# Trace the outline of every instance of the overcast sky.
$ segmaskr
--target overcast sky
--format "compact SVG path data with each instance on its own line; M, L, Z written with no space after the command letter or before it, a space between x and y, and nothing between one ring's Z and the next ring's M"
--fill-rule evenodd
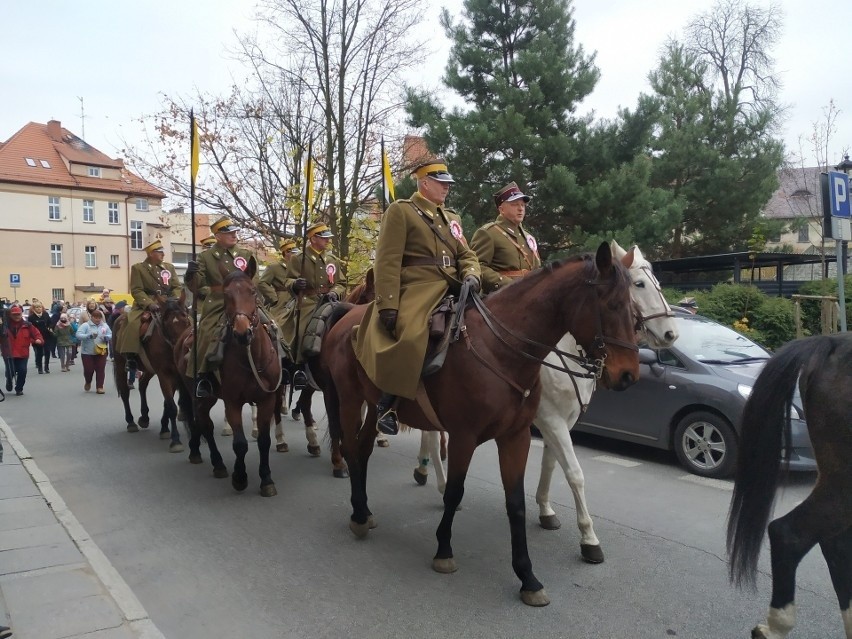
M58 118L66 128L82 136L91 144L111 156L119 156L125 140L134 143L142 129L135 119L158 110L161 94L185 95L194 86L208 92L224 92L240 71L226 52L234 43L233 30L252 30L253 0L141 0L136 2L47 0L18 2L3 2L4 37L0 41L0 71L4 98L0 103L0 140L5 140L29 121L42 122ZM840 162L841 152L852 144L852 0L780 0L784 13L784 33L774 53L784 85L780 99L791 106L783 137L789 150L799 150L798 136L811 134L814 121L823 119L823 108L833 98L841 113L828 162ZM601 117L614 117L619 106L633 107L640 92L648 91L647 74L656 65L660 49L668 36L677 35L691 17L712 7L712 0L608 0L575 0L576 40L588 52L596 51L602 78L593 93L581 106L581 111L593 110ZM441 4L456 12L461 3L438 2L428 8L434 55L420 68L433 70L417 80L436 87L445 64L449 46L436 24ZM81 96L86 120L81 120Z

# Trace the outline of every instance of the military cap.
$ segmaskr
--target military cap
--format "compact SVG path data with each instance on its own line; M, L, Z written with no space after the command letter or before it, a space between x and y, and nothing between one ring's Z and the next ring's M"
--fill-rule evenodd
M162 242L158 239L152 242L144 248L145 252L149 254L156 251L164 252L164 248ZM109 294L107 291L104 295L104 297Z
M237 231L239 227L234 224L230 218L226 216L223 216L210 225L211 232L214 234L219 233L225 233Z
M421 163L413 169L412 173L417 179L421 179L425 177L429 177L441 182L452 184L456 182L448 171L446 164L442 159L436 159L427 162Z
M207 248L215 244L217 239L213 236L208 236L200 241L201 246L205 248Z
M307 237L310 238L316 236L323 238L330 238L334 236L326 224L321 222L317 222L307 227Z
M279 245L279 249L281 253L285 253L293 250L297 250L297 243L295 239L290 237L285 237L280 240Z
M499 207L503 203L523 199L525 203L530 201L531 197L522 193L517 184L513 181L502 188L496 193L493 196L495 204Z

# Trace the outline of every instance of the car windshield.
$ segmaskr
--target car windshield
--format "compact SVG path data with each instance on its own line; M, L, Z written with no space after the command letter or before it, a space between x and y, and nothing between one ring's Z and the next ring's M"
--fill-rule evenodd
M723 364L742 363L767 359L771 357L770 353L759 345L731 329L715 322L699 316L694 316L687 318L683 318L678 323L679 336L676 342L676 348L691 358L702 362Z

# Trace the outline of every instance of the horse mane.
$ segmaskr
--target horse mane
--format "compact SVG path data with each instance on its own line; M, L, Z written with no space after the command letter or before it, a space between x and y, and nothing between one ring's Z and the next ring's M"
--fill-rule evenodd
M239 269L232 271L225 276L223 280L223 288L229 284L232 280L237 279L246 278L250 279L248 275L243 271Z

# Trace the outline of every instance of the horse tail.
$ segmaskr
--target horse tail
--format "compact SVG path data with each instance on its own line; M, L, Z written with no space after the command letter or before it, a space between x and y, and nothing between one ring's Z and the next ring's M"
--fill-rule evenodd
M727 526L727 548L729 559L729 578L737 585L754 585L761 544L771 513L780 473L782 451L786 448L785 459L790 457L790 414L793 395L802 365L811 357L819 358L827 343L816 338L793 341L783 348L768 362L756 381L743 411L740 448Z

